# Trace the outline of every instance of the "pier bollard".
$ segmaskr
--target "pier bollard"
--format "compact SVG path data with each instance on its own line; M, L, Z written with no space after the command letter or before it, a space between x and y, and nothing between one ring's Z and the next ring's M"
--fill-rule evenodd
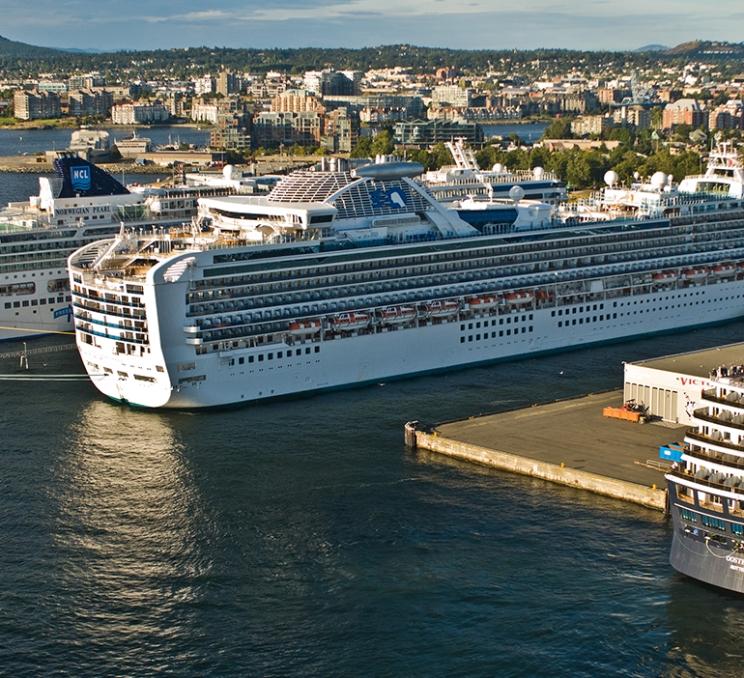
M406 446L411 449L416 449L417 445L416 438L416 433L418 421L412 421L406 423L404 429L404 441Z

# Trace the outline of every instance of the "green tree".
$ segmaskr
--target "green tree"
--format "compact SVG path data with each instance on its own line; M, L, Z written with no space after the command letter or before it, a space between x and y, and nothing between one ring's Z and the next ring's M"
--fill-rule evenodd
M547 139L564 139L573 138L573 135L571 131L571 119L565 118L556 118L549 124L542 136Z

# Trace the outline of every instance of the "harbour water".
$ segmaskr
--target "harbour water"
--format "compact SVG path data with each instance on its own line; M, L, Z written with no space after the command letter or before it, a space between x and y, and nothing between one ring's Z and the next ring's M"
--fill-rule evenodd
M65 149L69 144L73 128L52 128L34 130L12 129L0 129L0 156L42 153L48 150ZM149 128L134 128L123 126L103 128L110 133L111 140L130 137L135 130L138 136L150 138L154 145L161 145L171 143L179 143L194 144L198 146L206 146L209 140L209 130L177 126L161 126Z
M103 400L87 381L1 381L2 471L0 475L0 662L9 676L69 673L77 676L176 673L180 675L629 675L732 675L740 673L739 639L744 631L744 601L677 575L667 564L670 528L657 513L531 480L405 451L401 431L406 418L440 420L615 387L621 382L622 361L740 340L744 321L724 326L351 390L222 411L191 413L137 411ZM31 355L31 374L45 376L83 373L74 351ZM0 374L18 375L17 358L0 358ZM59 344L61 337L33 341L33 347Z

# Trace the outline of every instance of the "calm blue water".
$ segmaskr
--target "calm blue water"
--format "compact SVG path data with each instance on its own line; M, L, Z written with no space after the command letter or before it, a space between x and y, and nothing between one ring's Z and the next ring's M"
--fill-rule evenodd
M408 419L440 420L619 386L623 361L738 340L744 331L742 322L693 332L228 411L191 414L134 411L104 400L87 382L1 382L0 527L0 665L5 675L149 675L160 673L194 676L372 675L377 676L728 676L741 674L740 641L744 633L744 601L678 576L667 565L670 529L658 514L536 481L405 451L401 426ZM45 375L82 372L74 352L32 355L32 372ZM16 373L16 361L0 358L0 374ZM44 338L33 346L58 343Z
M486 124L482 125L485 137L488 138L494 136L508 137L513 134L517 134L523 142L532 143L540 140L549 123L545 122L532 122L523 124L511 124L507 123L499 124Z
M0 129L0 156L23 154L32 154L49 150L68 148L73 129L12 130ZM163 126L135 130L139 136L150 138L155 145L180 142L205 146L209 139L209 131L186 127ZM112 140L132 136L133 128L121 126L103 128L110 133Z

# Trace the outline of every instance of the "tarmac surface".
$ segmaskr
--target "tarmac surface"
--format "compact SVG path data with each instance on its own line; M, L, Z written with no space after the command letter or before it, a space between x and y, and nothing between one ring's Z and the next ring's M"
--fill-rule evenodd
M648 461L657 462L659 445L682 441L686 427L659 423L642 424L608 418L602 415L603 407L622 405L622 391L618 390L511 411L488 415L437 425L435 430L438 435L453 440L559 465L563 463L568 467L649 487L654 483L660 489L666 488L666 483L661 470L644 465Z

